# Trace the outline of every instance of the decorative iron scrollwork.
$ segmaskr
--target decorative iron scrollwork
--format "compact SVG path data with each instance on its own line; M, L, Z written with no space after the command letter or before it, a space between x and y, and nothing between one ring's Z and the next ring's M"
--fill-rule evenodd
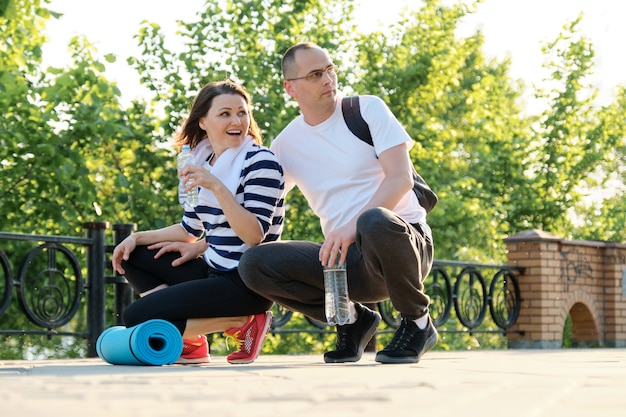
M84 282L78 260L70 250L60 244L52 243L46 243L29 251L19 268L18 278L19 298L20 306L29 319L37 325L51 329L59 327L69 322L78 310L83 294Z
M429 311L435 327L440 327L448 320L452 308L453 300L453 293L451 281L448 273L441 266L433 266L425 287L425 291L431 300L429 307Z
M401 315L394 309L393 305L390 300L385 300L377 303L377 307L381 315L382 320L389 326L393 328L398 328L400 324L401 320Z
M4 314L10 303L12 295L13 283L12 271L10 265L9 261L6 255L3 251L0 251L0 271L2 272L2 276L0 280L0 317Z
M430 298L429 312L433 321L434 327L439 327L445 323L449 318L453 303L452 300L453 295L452 290L452 284L448 273L441 267L435 265L426 280L424 290ZM386 300L376 304L384 322L389 326L393 328L398 328L400 324L401 318L400 314L395 310L390 300Z
M271 324L271 329L273 330L282 327L287 324L293 315L292 311L276 303L274 303L272 307L273 318Z
M506 329L512 326L516 321L520 311L521 301L519 285L516 277L510 270L500 270L494 276L490 285L489 296L489 306L492 318L499 328Z
M454 302L457 315L460 322L470 330L476 328L483 322L487 308L487 291L485 281L481 273L476 269L472 267L467 267L460 272L457 277L454 289Z

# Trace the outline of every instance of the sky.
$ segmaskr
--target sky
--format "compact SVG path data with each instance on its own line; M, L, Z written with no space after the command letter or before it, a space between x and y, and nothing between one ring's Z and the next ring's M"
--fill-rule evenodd
M468 36L481 29L485 37L484 53L489 57L503 59L509 57L512 61L510 77L524 79L528 86L539 85L548 74L542 69L543 57L541 51L542 44L555 39L565 25L584 12L580 28L583 34L590 38L596 52L595 63L595 74L590 80L600 92L597 104L606 104L614 100L617 85L626 85L626 61L623 44L626 39L626 25L622 24L626 13L626 1L606 0L484 0L477 12L464 19L459 28L459 36ZM169 0L109 0L105 3L82 0L51 0L50 8L65 15L58 20L49 21L46 33L49 39L44 49L44 65L65 66L70 62L67 46L72 35L84 35L97 48L99 54L115 53L119 58L116 64L107 64L106 77L117 82L125 98L129 100L142 94L137 75L125 63L126 57L140 54L134 37L142 20L158 23L169 34L175 34L177 20L192 20L205 0L185 0L176 2ZM416 0L354 0L356 8L355 17L363 30L383 29L396 20L404 7L415 8L420 6ZM527 97L527 111L533 112L533 101ZM443 4L458 3L454 0L443 0Z

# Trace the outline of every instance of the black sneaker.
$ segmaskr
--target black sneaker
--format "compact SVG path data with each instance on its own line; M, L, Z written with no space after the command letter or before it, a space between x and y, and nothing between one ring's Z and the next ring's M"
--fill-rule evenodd
M327 363L335 363L354 362L359 361L367 344L373 336L381 320L381 316L377 313L358 303L354 303L358 314L356 323L337 326L337 335L336 350L324 353L324 361Z
M438 334L429 316L428 326L424 329L419 329L417 325L413 320L403 317L399 327L387 347L377 353L375 359L379 363L394 364L417 363L422 356L426 352L435 345L438 339Z

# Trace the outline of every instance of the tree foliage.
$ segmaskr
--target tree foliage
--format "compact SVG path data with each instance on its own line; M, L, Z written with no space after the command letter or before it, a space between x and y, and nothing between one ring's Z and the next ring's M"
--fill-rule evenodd
M74 38L69 46L72 52L72 63L66 68L41 68L41 47L44 39L38 35L42 27L28 22L38 22L51 14L40 7L40 1L9 1L2 32L7 44L18 44L24 52L0 68L1 107L4 116L0 122L0 160L3 172L0 182L1 214L0 229L4 231L74 235L82 233L82 224L89 221L138 222L154 225L163 225L180 212L174 201L176 178L171 160L173 153L158 146L167 140L157 134L156 117L144 104L136 103L125 109L120 104L120 92L116 85L104 78L105 64L95 53L95 49L86 39ZM12 34L13 23L21 20L24 26L17 26ZM106 55L103 60L110 62L115 60L114 56Z
M587 77L592 73L594 52L591 44L587 38L575 30L581 17L564 26L564 32L554 41L547 44L544 49L546 60L545 66L551 71L552 88L548 91L538 91L537 96L549 102L549 107L539 117L538 122L533 128L533 139L526 148L527 157L524 161L526 173L529 182L528 193L524 197L534 204L519 205L514 211L514 222L520 227L532 227L567 237L577 234L587 235L582 229L575 230L574 223L584 217L580 210L586 193L593 187L599 185L604 186L607 175L615 165L616 154L622 153L622 161L618 165L623 167L623 149L625 136L623 110L623 96L614 104L598 109L593 105L597 92L588 84ZM599 181L594 179L594 174L601 174ZM610 206L615 203L607 199L606 205ZM586 238L594 238L590 233ZM622 150L615 151L620 145Z
M439 205L428 217L434 231L438 256L445 259L486 260L501 259L501 247L498 240L510 231L507 218L511 197L525 183L520 163L529 132L528 121L522 119L516 102L520 95L518 85L507 77L509 62L486 61L481 50L483 39L480 33L466 39L456 39L455 32L458 21L473 9L464 4L445 9L433 1L427 1L424 7L398 23L389 37L379 33L364 38L360 45L360 62L364 75L357 87L359 91L382 95L417 144L411 152L417 168L441 196Z
M254 0L244 2L208 0L192 22L181 22L177 40L183 47L170 51L160 26L144 21L136 37L142 55L128 58L153 96L121 106L119 89L104 76L106 64L120 58L108 53L101 57L87 39L74 38L69 46L73 59L67 68L41 68L42 29L47 19L60 16L33 0L7 2L2 23L4 44L0 80L2 112L0 160L4 171L0 183L2 230L72 234L81 233L82 222L97 220L138 224L139 229L158 227L178 221L180 211L175 199L175 176L171 138L180 125L197 90L208 81L229 78L244 84L255 100L255 114L268 143L299 111L283 90L280 69L281 54L296 41L312 40L329 49L340 68L340 87L348 93L381 95L417 143L411 154L420 172L440 194L441 202L428 218L436 233L438 257L481 261L502 260L502 237L530 228L544 229L561 235L583 237L585 232L574 225L601 222L601 206L584 206L586 189L604 186L602 173L617 173L610 178L623 184L624 148L623 89L614 104L598 109L594 103L595 93L585 80L593 72L593 47L577 30L580 18L566 25L562 34L545 48L546 66L551 69L552 90L535 93L549 104L543 115L525 116L519 106L524 85L508 76L510 62L485 59L481 32L462 39L454 34L460 20L475 10L477 3L442 6L438 0L427 0L386 32L359 33L352 19L352 3L345 0L298 1ZM288 200L290 211L284 238L322 239L317 221L297 191ZM619 204L623 189L604 203ZM617 238L615 233L604 233L603 238Z

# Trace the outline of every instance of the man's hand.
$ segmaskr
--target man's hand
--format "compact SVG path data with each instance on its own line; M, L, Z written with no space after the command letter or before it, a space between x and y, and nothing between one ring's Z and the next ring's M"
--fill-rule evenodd
M331 266L335 264L338 254L341 254L339 261L339 264L344 263L346 259L349 246L355 241L356 231L355 225L351 221L349 223L329 233L321 247L319 257L322 266Z
M161 242L153 244L147 247L151 250L158 249L160 250L155 254L154 258L157 259L164 254L168 252L178 252L181 256L171 263L172 267L176 267L196 258L206 251L207 247L205 241L191 242L185 242L177 241L175 242Z

